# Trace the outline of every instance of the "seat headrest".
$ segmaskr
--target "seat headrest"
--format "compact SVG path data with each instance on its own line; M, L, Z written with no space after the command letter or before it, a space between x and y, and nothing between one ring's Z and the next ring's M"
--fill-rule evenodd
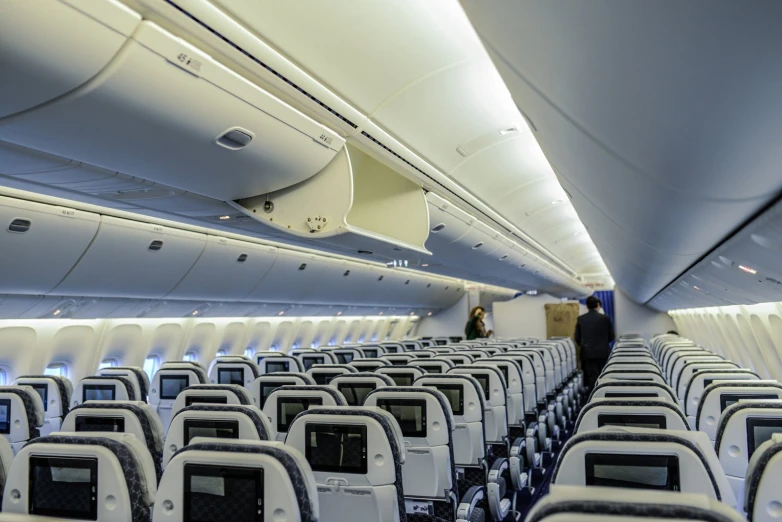
M253 455L265 455L276 459L286 472L292 483L294 492L299 508L299 521L304 522L318 522L318 514L319 510L317 485L309 464L305 457L296 449L277 442L265 442L240 440L214 439L196 438L192 444L177 451L172 458L169 467L176 466L177 457L189 453L198 451L205 452L234 453ZM249 458L247 464L253 464ZM222 460L215 462L221 464Z
M771 459L782 451L782 433L774 433L772 437L760 446L751 457L747 468L744 493L744 509L748 516L748 520L752 522L755 501L761 480Z
M160 368L155 374L153 381L161 374L166 374L170 371L190 371L194 373L200 384L208 384L208 376L206 370L199 364L195 362L185 361L170 361L162 364Z
M419 394L433 397L442 410L446 420L449 432L453 432L456 428L452 413L447 400L443 394L435 389L411 386L389 386L391 387L382 388L372 391L367 396L367 400L371 397L377 397L381 395L404 394L409 394L414 395Z
M740 412L748 409L769 410L775 413L774 417L782 416L782 400L771 401L757 400L752 400L744 402L738 402L727 407L723 412L720 418L715 441L715 451L719 456L719 452L722 442L723 436L728 425L733 417Z
M577 433L580 425L585 416L591 412L605 407L612 408L618 407L631 409L633 414L642 414L647 413L651 410L658 411L667 411L669 414L674 415L681 421L683 427L689 430L687 420L678 406L672 402L650 399L597 399L586 404L580 412L574 427L574 433Z
M663 519L673 521L730 522L740 522L744 519L733 509L704 495L688 493L654 491L650 490L634 490L630 496L624 489L589 486L585 487L552 485L549 494L545 496L532 508L525 522L542 522L550 520L594 520L598 517L604 517L619 522L654 519Z
M183 389L180 394L190 391L192 392L213 391L224 391L233 393L242 405L252 405L252 397L248 391L242 386L230 384L221 385L215 384L198 384L189 386Z
M135 401L141 399L136 396L136 392L132 382L128 378L120 376L101 376L90 376L83 379L79 382L79 386L82 386L82 390L85 384L98 384L102 381L107 384L113 384L121 386L125 389L128 400ZM75 403L82 403L82 397L72 397L72 401Z
M254 426L257 431L260 440L274 440L275 435L268 423L266 417L262 415L261 410L253 406L217 404L195 404L182 409L175 414L174 419L187 416L189 413L198 412L231 412L241 414L247 416ZM171 432L171 428L169 428L169 433Z
M32 379L39 381L44 380L54 383L58 391L58 395L61 403L62 417L66 416L69 410L70 402L70 397L72 393L72 385L68 379L61 376L39 375L26 375L18 377L14 382L14 385L25 385L25 381Z
M133 413L138 419L145 437L148 441L152 443L156 452L162 451L164 439L164 430L162 422L154 409L146 403L141 401L90 401L89 403L76 406L70 412L83 412L87 410L124 410Z
M30 386L0 386L0 397L5 394L18 396L25 408L31 438L38 436L38 427L42 426L45 421L45 414L42 400L39 394Z

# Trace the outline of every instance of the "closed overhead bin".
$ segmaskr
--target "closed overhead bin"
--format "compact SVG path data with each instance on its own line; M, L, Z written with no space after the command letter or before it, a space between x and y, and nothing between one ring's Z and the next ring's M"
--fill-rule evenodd
M4 0L0 6L0 68L3 72L0 84L0 118L24 111L49 101L78 87L100 72L120 50L141 20L140 16L115 0Z
M277 255L277 248L216 236L208 236L205 250L196 263L178 285L167 297L177 299L230 300L242 300L257 286L275 262Z
M52 293L60 295L99 296L112 297L160 298L165 296L181 281L196 262L205 249L207 235L169 228L165 226L122 219L101 215L100 227L94 240L77 264Z
M44 204L0 196L0 282L0 293L44 294L53 289L74 266L87 249L97 232L100 221L100 215L69 208Z
M345 144L341 137L220 64L198 49L149 21L143 21L108 66L90 80L50 103L0 121L0 138L8 141L220 200L239 199L285 188L305 180L319 172ZM80 54L67 54L59 58L68 63L80 62ZM34 17L28 30L37 31Z
M276 303L291 303L306 302L304 298L311 293L311 289L319 285L324 276L327 260L323 257L292 251L279 250L275 263L260 282L246 298L246 300Z

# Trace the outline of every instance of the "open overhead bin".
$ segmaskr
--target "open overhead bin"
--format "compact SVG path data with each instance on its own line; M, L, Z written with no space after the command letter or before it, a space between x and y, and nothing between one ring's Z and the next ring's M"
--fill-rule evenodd
M325 239L343 246L354 245L358 250L367 240L426 254L430 253L425 247L429 229L429 215L424 191L417 185L373 157L351 145L346 145L326 167L316 175L295 186L238 200L233 203L236 208L260 222L284 232L311 239Z
M275 191L302 182L322 170L345 144L341 137L225 67L200 50L149 21L137 22L131 36L96 42L89 27L84 27L86 14L77 12L55 31L43 4L61 6L59 1L13 2L30 8L13 8L26 16L0 19L0 33L17 23L13 33L28 33L23 45L9 41L3 54L15 65L41 46L53 54L37 60L34 85L52 83L62 92L42 92L36 100L16 103L20 105L34 105L47 96L55 98L20 113L14 106L4 110L12 115L0 118L0 139L224 201ZM78 32L73 41L90 43L85 49L55 39L52 34ZM61 81L61 63L82 69L86 60L92 67ZM21 87L15 80L0 87L0 98L14 97ZM78 6L114 5L106 0L79 2ZM126 33L133 28L130 19L121 24ZM9 69L3 75L13 79L16 68Z

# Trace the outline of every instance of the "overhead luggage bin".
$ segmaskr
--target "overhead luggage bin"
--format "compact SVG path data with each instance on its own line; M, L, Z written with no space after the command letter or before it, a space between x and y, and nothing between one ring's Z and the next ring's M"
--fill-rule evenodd
M99 215L79 210L0 196L0 293L45 294L57 285L68 273L80 259L97 233L100 220Z
M161 225L138 222L101 215L100 229L90 246L76 265L53 292L59 295L76 295L142 298L162 298L172 290L193 266L204 250L207 236L199 233L169 228Z
M143 21L113 60L90 80L47 104L0 120L0 139L217 199L232 200L271 192L302 182L322 170L345 144L341 137L220 64L203 52L151 22ZM47 17L37 16L45 8L38 2L25 2L34 6L32 15L27 18L24 30L39 38L46 27L39 24ZM89 38L89 50L77 54L61 53L57 59L68 64L77 63L94 51L96 43ZM47 81L46 70L41 70L41 81Z
M125 43L141 20L140 16L115 0L94 0L77 2L72 0L27 0L3 2L0 20L0 67L3 72L3 80L0 84L0 118L26 110L62 95L81 85L100 72L111 60Z
M367 244L375 245L379 243L424 254L431 254L425 247L429 231L429 215L425 195L422 188L368 154L351 145L346 145L321 172L302 183L274 192L258 192L249 198L239 199L232 204L239 210L262 223L280 231L313 240L326 240L344 247L364 250Z

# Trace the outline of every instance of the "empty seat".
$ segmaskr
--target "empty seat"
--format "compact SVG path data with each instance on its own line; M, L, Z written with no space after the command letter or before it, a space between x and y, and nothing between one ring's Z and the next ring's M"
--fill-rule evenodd
M703 494L735 507L735 497L716 456L708 438L700 432L614 427L606 427L574 435L564 446L552 475L553 484L651 489Z
M348 364L354 360L359 359L363 357L363 353L357 348L336 348L328 351L336 358L337 364Z
M374 373L389 376L394 382L396 386L412 386L416 379L424 375L424 371L422 369L412 366L402 365L378 368Z
M369 358L374 359L379 358L379 356L387 352L383 346L379 345L364 345L358 348L362 353L364 358Z
M2 492L6 483L11 465L14 458L14 453L7 439L0 437L0 492ZM2 509L2 501L0 498L0 509Z
M369 522L388 522L406 520L406 513L401 466L405 463L405 449L400 428L390 413L378 408L324 408L309 409L298 415L290 427L285 444L304 454L314 474L318 489L320 516L323 521L358 520Z
M775 400L782 399L782 385L775 381L763 380L756 381L717 381L705 388L702 394L695 417L696 421L695 428L707 434L713 443L716 439L720 417L727 407L740 401L756 399L767 400Z
M480 390L484 397L486 405L484 417L485 438L487 443L496 447L492 449L495 455L503 457L509 457L508 438L507 391L503 376L500 370L494 366L475 365L457 367L450 370L447 375L467 375L475 379L480 385Z
M40 436L40 428L44 422L43 402L38 394L33 388L26 386L0 386L0 430L12 447L14 454L17 454L28 441Z
M315 383L311 376L304 373L298 373L291 372L283 374L261 375L251 384L250 388L253 404L262 410L270 394L276 389L283 386L302 385L314 385Z
M297 358L285 355L281 355L276 357L265 357L260 359L257 364L258 370L258 375L262 375L286 372L300 372L305 371L302 363Z
M168 369L176 369L183 368L192 370L198 374L198 378L201 383L208 383L208 376L205 367L200 363L196 361L184 361L178 360L176 361L167 361L161 364L159 370Z
M724 410L720 419L715 442L715 449L723 469L738 499L744 498L744 486L749 461L761 445L768 440L776 433L782 433L782 401L775 400L771 401L753 399L731 404Z
M671 385L680 399L684 397L687 389L695 374L705 370L740 369L738 365L731 361L709 361L708 358L695 358L695 362L691 362L684 366L681 371L671 383Z
M161 421L152 407L141 401L92 401L88 404L83 404L72 409L66 417L62 426L62 432L93 432L128 433L134 435L145 444L154 462L157 482L162 477L162 471L161 460L163 456L164 430Z
M779 478L782 474L782 434L776 433L755 451L749 463L746 478L744 493L744 508L749 522L776 522L782 514L780 507L782 503L782 488L780 488Z
M383 342L379 343L386 351L386 353L404 353L405 349L404 345L398 342Z
M609 369L602 372L598 379L597 384L608 381L637 381L656 382L662 384L667 384L661 373L654 371L628 369L630 370L611 370Z
M295 357L301 362L304 373L308 371L315 365L321 365L336 364L338 359L329 352L325 351L308 351L295 354Z
M451 361L455 366L471 364L474 360L471 355L461 352L454 352L452 353L438 353L437 358Z
M657 373L662 376L658 364L651 362L626 362L616 359L606 364L603 371L615 371L636 370L640 370Z
M19 377L12 383L17 386L30 386L38 393L42 401L44 412L44 423L40 428L40 435L47 435L54 431L59 431L63 420L69 410L70 398L72 391L68 389L70 382L65 377L41 375L31 375Z
M372 391L379 388L390 386L395 386L395 382L389 377L384 375L369 373L357 373L353 374L343 374L332 379L329 385L339 391L345 398L348 405L353 406L363 406L366 396Z
M308 386L299 385L295 386L283 386L272 391L263 408L263 412L276 432L277 440L284 441L291 423L297 415L313 406L333 407L340 406L347 406L347 402L344 396L337 390L329 386L316 385Z
M149 393L150 379L146 372L141 367L127 366L115 366L99 369L96 375L107 376L120 376L130 379L138 388L138 400L147 402Z
M715 370L705 370L697 372L690 381L684 396L679 396L680 403L690 424L691 428L696 429L696 418L701 398L705 389L714 382L722 381L751 380L760 380L759 376L752 371L743 369L719 369Z
M448 522L453 521L459 504L459 495L453 449L453 433L455 426L447 399L437 390L418 387L389 387L374 391L369 394L365 403L366 407L378 407L392 414L400 426L407 452L406 460L402 467L402 473L406 499L419 506L419 512L431 513ZM472 504L470 499L463 499L462 503Z
M671 376L669 381L674 389L677 389L681 378L689 379L694 370L704 363L712 363L731 362L718 355L704 351L679 358L676 362L671 371Z
M270 441L275 440L276 436L272 427L262 412L254 406L242 405L196 404L185 408L176 413L172 420L165 440L162 464L164 471L168 462L178 450L188 445L193 438L198 437Z
M565 486L556 485L551 487L550 493L534 506L525 522L597 522L603 520L614 522L639 522L652 520L657 521L664 520L668 522L742 522L743 518L733 509L704 495L655 491L636 491L629 497L626 492L616 488Z
M103 433L97 434L56 432L48 436L36 439L19 452L11 466L3 497L3 512L82 520L121 522L149 522L151 509L155 499L157 482L152 459L144 444L133 435Z
M519 364L515 361L511 359L491 358L482 365L499 368L504 378L507 389L507 420L509 428L509 433L511 440L520 437L524 437L526 430L526 421L525 414L527 411L525 407L523 392L523 383L522 370ZM530 412L531 419L534 420L535 416Z
M199 366L182 363L164 363L154 376L150 388L149 402L155 409L163 423L164 429L168 429L174 405L178 394L187 387L199 384L206 384L206 372Z
M408 365L412 361L417 360L413 355L402 353L393 353L389 352L379 357L391 363L391 365Z
M574 433L581 433L606 426L625 426L630 427L678 430L690 430L686 420L677 403L652 398L618 399L604 399L593 399L583 407L575 424Z
M99 369L94 376L97 377L120 377L130 382L133 392L134 400L147 400L145 395L142 395L142 387L136 374L130 370L115 370L113 368L107 368Z
M309 465L301 453L280 443L222 439L198 438L194 443L178 451L169 463L159 488L153 517L154 521L188 522L194 520L223 520L237 522L268 520L318 522L319 517L317 488Z
M357 369L348 365L330 364L324 365L316 365L306 372L318 385L328 385L333 378L348 373L358 373Z
M216 404L239 405L253 405L253 399L249 391L242 387L237 385L225 385L200 384L189 386L181 391L174 402L172 409L172 418L177 412L186 407L197 404Z
M210 384L235 384L241 386L249 386L258 376L258 368L253 362L244 359L224 357L220 357L215 360L209 369L208 376Z
M657 398L678 404L674 391L668 385L655 382L633 381L620 381L606 380L596 385L592 391L588 401L597 399L608 398Z
M525 412L532 412L537 413L538 409L545 405L546 398L545 393L545 378L542 360L538 354L532 353L522 353L517 350L513 350L499 357L495 357L491 360L511 360L517 363L522 369L523 395L524 398Z
M120 376L91 376L83 379L78 383L71 398L71 408L91 400L110 400L133 401L139 400L138 394L138 389L130 379Z

